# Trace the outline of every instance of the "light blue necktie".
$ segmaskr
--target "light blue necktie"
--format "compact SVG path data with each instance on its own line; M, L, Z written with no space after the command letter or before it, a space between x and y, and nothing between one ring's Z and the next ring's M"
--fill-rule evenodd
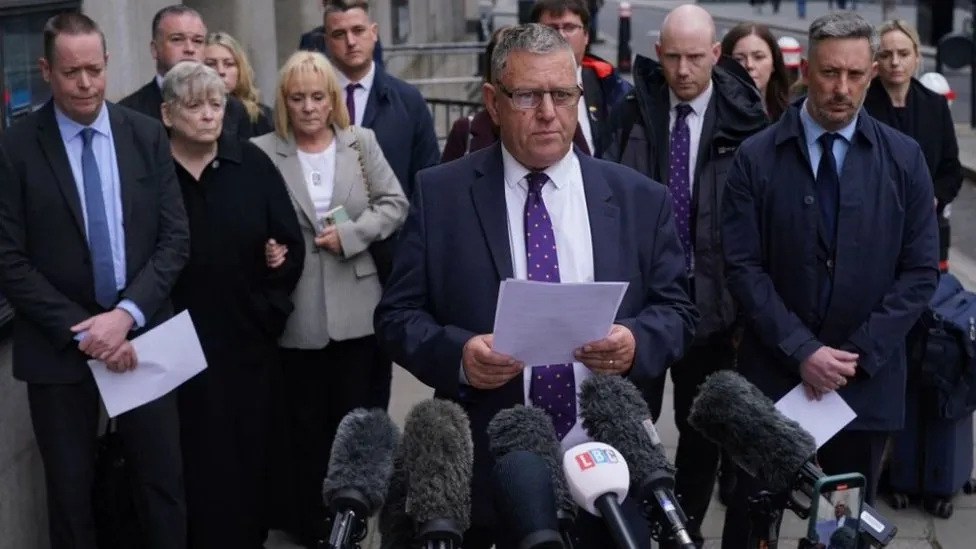
M83 128L82 133L83 140L82 169L87 215L89 244L94 278L95 294L97 303L108 310L116 304L118 294L115 279L113 253L101 179L92 146L94 132L93 128Z

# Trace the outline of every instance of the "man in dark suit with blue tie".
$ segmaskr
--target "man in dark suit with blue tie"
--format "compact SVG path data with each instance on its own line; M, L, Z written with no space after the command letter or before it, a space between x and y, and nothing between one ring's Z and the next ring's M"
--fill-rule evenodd
M739 371L775 401L802 383L811 400L836 391L858 416L818 450L818 463L827 474L858 472L868 479L863 501L873 505L888 435L902 428L905 411L906 359L905 336L928 305L938 283L938 235L932 183L923 153L916 141L872 118L861 109L873 72L878 38L872 25L856 13L844 12L825 15L810 24L809 54L804 76L809 88L807 97L794 103L775 124L742 144L729 171L724 194L722 232L729 290L741 306L746 325L739 349ZM747 545L747 496L761 486L742 473L740 494L728 507L722 546L737 549Z
M188 226L163 125L143 115L104 102L107 62L104 36L95 22L78 12L53 16L44 27L41 70L52 91L53 100L3 133L0 145L0 289L16 309L14 336L14 377L26 383L32 423L45 468L51 549L97 549L92 504L93 475L99 414L99 393L86 360L103 360L110 370L119 374L140 366L128 339L172 317L169 293L189 255ZM155 549L184 549L186 545L186 518L175 394L171 393L117 417L117 426L134 473L146 538L140 546Z
M681 356L692 340L698 316L688 296L686 268L666 189L631 169L588 157L572 147L581 92L572 48L556 30L531 23L504 32L492 56L491 81L484 85L484 103L500 133L500 142L458 160L419 172L409 215L402 231L393 271L375 315L376 335L395 361L436 391L438 397L458 401L469 414L475 449L471 529L464 538L465 548L514 547L493 513L488 483L493 462L488 451L486 425L498 411L523 403L548 409L553 399L574 403L580 382L592 375L623 375L640 386L663 375L668 365ZM530 367L492 350L492 333L500 282L512 278L558 282L628 281L629 285L607 338L578 348L575 363ZM614 545L603 522L581 511L572 533L580 547L608 547ZM553 419L564 450L589 439L574 413ZM646 525L632 502L624 509L637 540L649 543ZM574 381L566 395L556 391L561 385L546 380L557 375ZM550 253L538 252L548 244Z

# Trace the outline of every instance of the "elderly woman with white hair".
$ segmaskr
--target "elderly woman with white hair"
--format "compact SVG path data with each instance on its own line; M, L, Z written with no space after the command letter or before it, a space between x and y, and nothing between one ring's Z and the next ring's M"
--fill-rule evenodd
M224 84L216 71L199 62L187 61L175 65L162 80L162 118L170 133L171 149L187 212L191 235L191 256L171 296L177 311L188 310L195 326L209 367L178 389L188 511L189 549L215 548L260 549L267 536L264 513L271 393L277 371L277 341L293 308L290 297L301 275L305 256L301 231L283 180L275 165L257 146L221 132L225 102ZM277 266L268 266L264 244L272 239L291 249Z

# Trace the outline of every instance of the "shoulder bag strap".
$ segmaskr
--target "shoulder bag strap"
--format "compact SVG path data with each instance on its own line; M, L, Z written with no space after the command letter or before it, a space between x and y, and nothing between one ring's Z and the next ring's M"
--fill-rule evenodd
M350 126L350 130L353 134L355 138L352 144L357 153L361 178L366 189L369 204L372 205L374 199L372 189L367 176L367 171L365 163L365 157L360 139L360 135L358 131L356 131L354 126Z

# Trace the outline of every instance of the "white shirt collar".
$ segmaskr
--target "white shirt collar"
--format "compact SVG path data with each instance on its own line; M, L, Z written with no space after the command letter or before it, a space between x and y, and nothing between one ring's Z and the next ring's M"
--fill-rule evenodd
M155 77L155 81L157 85L160 89L161 90L163 86L163 82L164 78L162 75L157 74Z
M365 92L365 93L369 94L374 83L375 78L376 64L371 61L369 70L363 78L358 83ZM336 71L341 90L345 94L346 87L353 82L342 72L336 68Z
M571 180L575 157L574 151L571 147L566 155L554 164L542 171L548 175L556 189L561 189ZM524 181L530 170L524 166L510 154L502 143L503 168L506 185L527 188L527 184Z
M678 98L669 87L670 106L673 111L678 104L685 103L689 105L695 114L699 116L703 115L709 104L713 91L713 84L710 80L706 89L694 99L688 102L683 101Z

